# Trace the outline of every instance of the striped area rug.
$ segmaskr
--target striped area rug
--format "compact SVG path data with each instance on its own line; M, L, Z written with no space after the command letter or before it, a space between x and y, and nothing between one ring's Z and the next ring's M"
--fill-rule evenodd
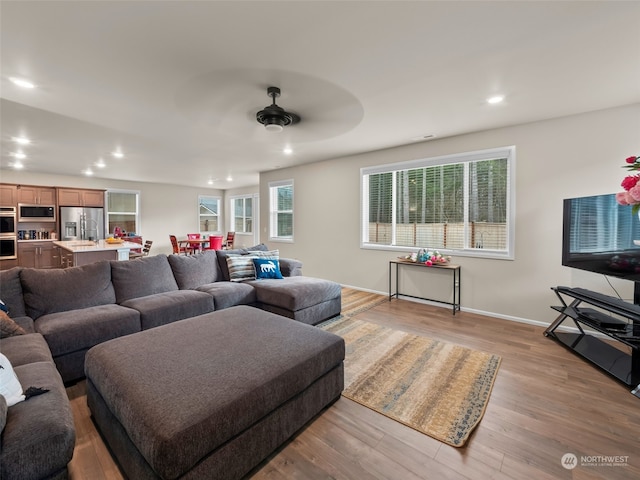
M389 300L387 296L346 287L343 287L341 293L341 314L343 317L352 316L370 309Z
M346 343L345 384L344 396L436 439L455 447L462 447L484 414L497 373L501 357L457 345L399 331L349 317L343 316L324 323L319 327L343 337Z

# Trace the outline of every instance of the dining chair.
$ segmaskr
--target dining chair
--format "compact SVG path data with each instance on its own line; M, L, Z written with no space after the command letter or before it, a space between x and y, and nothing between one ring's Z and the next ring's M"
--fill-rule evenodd
M129 255L129 259L133 259L138 258L145 257L149 255L150 249L152 245L153 241L149 240L146 240L143 247L140 253L135 253L137 252L131 253Z
M223 236L215 236L213 235L209 237L209 241L208 246L203 248L203 249L210 250L222 250L223 238Z
M235 232L229 232L228 231L226 240L223 244L223 248L227 250L233 249L234 244Z
M173 250L173 254L180 254L182 253L187 254L189 250L189 248L185 247L180 247L176 236L174 235L170 235L170 239L172 246Z
M192 253L195 253L200 251L202 244L198 242L193 242L195 243L189 243L189 247ZM200 233L190 233L192 234L187 234L187 239L190 240L198 240L202 237L200 237Z

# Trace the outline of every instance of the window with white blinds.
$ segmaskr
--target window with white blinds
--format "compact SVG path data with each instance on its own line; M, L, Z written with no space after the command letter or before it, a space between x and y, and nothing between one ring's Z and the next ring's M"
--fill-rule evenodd
M273 182L269 182L270 204L270 240L293 241L293 221L294 189L293 180L285 180L287 181Z
M515 159L515 147L509 147L367 168L361 169L362 191L362 245L366 248L383 248L414 251L418 248L436 249L454 254L474 255L488 257L513 258L514 206L513 178Z

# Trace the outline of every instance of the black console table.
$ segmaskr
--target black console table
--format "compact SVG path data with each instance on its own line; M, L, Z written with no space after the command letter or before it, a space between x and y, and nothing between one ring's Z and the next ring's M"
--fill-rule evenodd
M545 331L544 335L552 338L575 353L597 366L632 389L633 394L640 397L640 306L629 303L619 299L585 289L559 286L552 288L561 302L560 306L550 307L561 313ZM600 332L615 341L625 345L630 348L619 348L584 330L582 326L587 326L593 331ZM579 332L557 331L558 327L567 319L572 320ZM569 303L564 299L570 299Z
M389 301L395 296L397 299L401 295L412 298L416 298L429 301L451 305L453 312L454 316L456 311L460 311L461 285L460 273L461 269L460 265L445 264L428 266L422 263L399 260L389 261ZM453 276L452 282L453 294L453 301L451 302L429 298L403 294L399 293L399 268L401 265L421 268L425 271L430 271L445 270L451 272ZM392 293L392 272L395 264L395 292Z

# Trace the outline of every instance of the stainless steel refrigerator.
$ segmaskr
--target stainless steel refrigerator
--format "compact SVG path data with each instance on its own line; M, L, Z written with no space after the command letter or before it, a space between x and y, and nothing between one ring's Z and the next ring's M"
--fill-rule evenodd
M68 241L71 240L99 240L105 238L104 231L104 213L103 208L65 207L60 207L60 222L62 240Z

